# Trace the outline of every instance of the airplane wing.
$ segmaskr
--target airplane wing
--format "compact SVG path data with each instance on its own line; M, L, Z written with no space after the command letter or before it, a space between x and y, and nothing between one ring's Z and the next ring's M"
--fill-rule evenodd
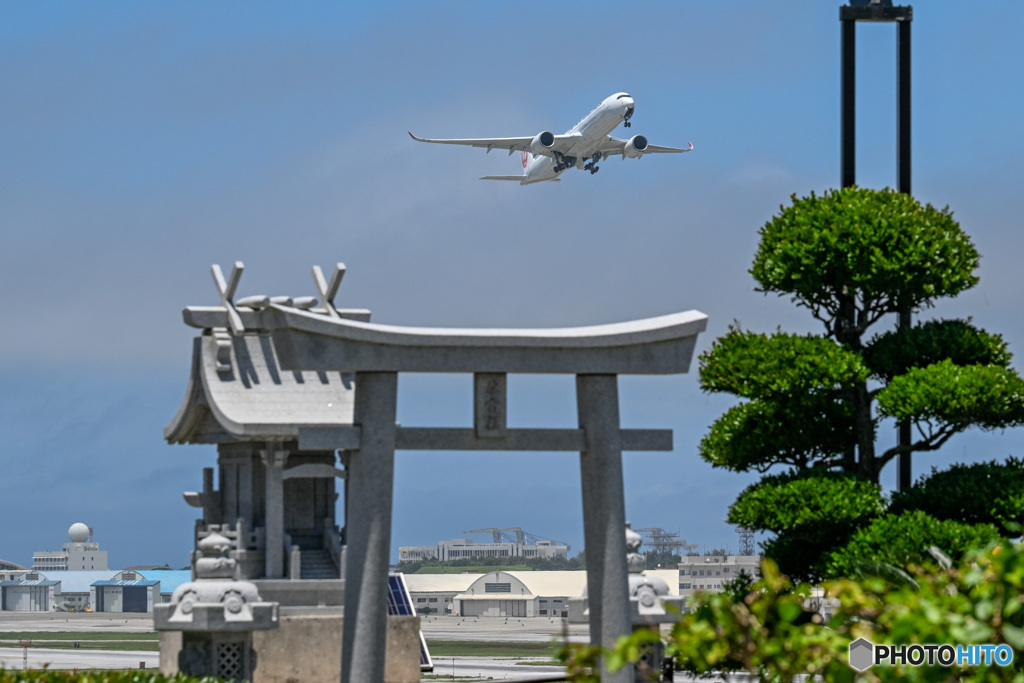
M619 139L611 136L609 136L599 149L605 159L616 154L621 154L625 156L625 150L628 140ZM693 144L690 142L688 148L677 148L653 145L649 144L642 150L641 154L656 153L684 153L693 150Z
M492 149L508 150L510 156L515 151L531 151L530 146L535 136L523 137L490 138L452 139L431 139L418 137L409 132L410 137L421 142L461 145L487 149L488 154ZM553 135L554 142L551 147L542 150L539 154L552 157L554 152L566 153L578 139L579 135Z

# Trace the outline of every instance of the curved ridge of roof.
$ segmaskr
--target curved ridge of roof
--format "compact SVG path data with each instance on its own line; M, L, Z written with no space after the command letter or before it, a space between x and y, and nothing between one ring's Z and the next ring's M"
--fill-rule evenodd
M19 565L18 564L0 559L0 571L30 571L30 568Z
M352 378L339 372L286 371L281 368L271 336L266 333L247 333L228 337L228 362L225 366L218 357L221 340L208 333L194 339L192 363L184 399L176 414L164 431L165 439L171 443L216 443L297 438L299 426L347 425L352 423L354 392Z

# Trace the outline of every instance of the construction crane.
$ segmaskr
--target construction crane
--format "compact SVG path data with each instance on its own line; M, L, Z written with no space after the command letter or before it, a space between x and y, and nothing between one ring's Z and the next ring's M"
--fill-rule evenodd
M510 528L488 528L462 531L464 534L477 533L491 533L493 538L493 542L497 544L502 542L515 543L522 545L532 544L535 545L540 541L550 541L551 539L542 538L525 531L520 527L514 527ZM569 546L569 544L556 541L551 541L557 544Z
M697 544L690 544L686 543L685 539L680 539L678 532L670 532L658 527L654 527L634 530L644 536L644 543L648 546L650 550L659 551L675 551L681 549L692 549L697 547Z
M520 527L501 529L497 528L489 528L463 531L464 534L477 533L491 533L493 536L493 543L512 542L524 543L523 532ZM506 536L506 532L512 531L516 532L515 538L510 535Z

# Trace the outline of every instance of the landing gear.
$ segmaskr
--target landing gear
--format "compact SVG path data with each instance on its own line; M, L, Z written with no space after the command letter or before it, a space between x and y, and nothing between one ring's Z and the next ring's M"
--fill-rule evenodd
M577 158L564 155L557 152L555 154L555 159L554 172L559 173L571 167L576 165Z
M593 156L591 160L583 166L583 170L589 170L592 175L596 173L600 168L596 165L601 159L602 155L598 153Z
M625 120L622 126L626 128L631 127L631 123L627 120Z

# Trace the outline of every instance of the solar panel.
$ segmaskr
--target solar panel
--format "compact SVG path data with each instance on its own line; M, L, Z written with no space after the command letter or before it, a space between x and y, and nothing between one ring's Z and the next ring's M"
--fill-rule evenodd
M415 615L415 611L412 605L411 597L408 594L403 575L399 574L391 574L388 578L389 585L388 602L388 615Z
M402 574L390 574L388 578L389 587L388 596L388 615L404 615L415 616L416 612ZM421 670L428 671L433 671L432 661L421 629L419 633Z

